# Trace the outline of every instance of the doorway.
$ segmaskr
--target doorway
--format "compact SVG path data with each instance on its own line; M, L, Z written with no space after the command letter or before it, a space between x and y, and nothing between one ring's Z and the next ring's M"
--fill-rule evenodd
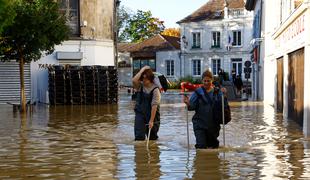
M277 59L277 97L276 95L277 99L277 111L282 113L283 111L283 57Z
M303 103L304 95L304 48L303 48L289 54L289 60L288 67L289 65L288 82L288 118L291 119L295 120L299 125L303 126L303 111L304 101Z

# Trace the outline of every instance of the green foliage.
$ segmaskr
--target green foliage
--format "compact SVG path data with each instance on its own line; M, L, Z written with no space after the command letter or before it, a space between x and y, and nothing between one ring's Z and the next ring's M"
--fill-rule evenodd
M178 80L181 82L189 82L193 84L201 84L202 82L201 78L194 78L191 76L185 76L187 77L183 77Z
M24 63L28 63L40 59L43 54L51 54L54 50L54 46L59 44L63 41L68 38L69 32L69 28L66 24L66 18L60 14L58 3L53 0L17 0L12 4L12 8L16 15L12 23L7 23L3 26L3 31L0 37L0 57L1 61L17 60L20 65L20 77L21 99L21 111L25 113L26 107L26 99L24 89L24 73L23 69Z
M175 81L177 82L170 82L169 87L168 85L168 89L180 89L181 88L180 83L180 81Z
M43 53L48 54L52 53L54 50L54 46L59 44L68 38L69 28L66 24L66 20L64 16L60 14L59 10L58 3L52 0L21 0L14 4L14 11L16 12L16 16L13 23L7 26L3 30L2 37L0 40L0 56L2 61L10 60L14 59L18 61L22 58L26 62L36 61L36 60L40 59Z
M153 36L161 33L165 28L162 20L161 22L158 18L152 17L152 13L150 11L146 11L138 10L137 13L133 14L127 13L126 15L126 11L124 8L125 12L120 11L119 13L123 13L123 15L120 15L119 22L120 27L118 28L121 30L119 36L120 41L139 42L140 42Z
M131 17L132 17L134 13L131 9L127 8L124 6L119 6L117 10L117 24L118 42L125 42L129 39L128 35L129 37L128 33L124 32L125 28L126 27L128 26L128 22Z
M0 38L2 33L3 29L4 28L12 23L16 14L13 8L14 0L0 0Z

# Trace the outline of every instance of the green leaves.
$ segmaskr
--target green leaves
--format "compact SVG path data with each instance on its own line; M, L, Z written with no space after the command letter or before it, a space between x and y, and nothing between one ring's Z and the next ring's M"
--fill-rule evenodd
M16 2L13 9L16 15L12 24L9 25L4 28L2 34L2 39L0 39L0 46L4 47L0 49L1 60L7 60L14 59L19 60L22 56L26 62L30 62L33 60L35 61L41 58L41 57L44 52L48 54L52 53L54 49L54 46L59 44L63 41L67 39L69 34L69 29L66 24L66 20L64 16L60 14L58 4L52 0L21 0Z
M119 37L119 41L140 42L162 32L165 28L162 20L161 22L158 18L152 17L152 13L150 11L146 11L138 10L135 14L127 13L126 9L123 8L119 13L120 15L118 15L124 18L118 20L120 21L119 25L123 25L118 29L120 30ZM123 17L128 17L126 18Z
M13 6L14 0L0 0L0 37L4 27L10 25L13 21L14 18L16 14L13 8Z

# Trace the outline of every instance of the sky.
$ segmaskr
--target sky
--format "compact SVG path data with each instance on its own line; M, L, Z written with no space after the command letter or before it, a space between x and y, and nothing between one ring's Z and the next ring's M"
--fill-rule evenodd
M138 10L137 9L145 11L150 10L152 14L152 16L158 18L163 21L166 28L174 28L178 27L178 23L177 25L176 22L191 14L192 13L203 5L209 1L207 0L121 0L121 5L122 5L131 9L134 11Z

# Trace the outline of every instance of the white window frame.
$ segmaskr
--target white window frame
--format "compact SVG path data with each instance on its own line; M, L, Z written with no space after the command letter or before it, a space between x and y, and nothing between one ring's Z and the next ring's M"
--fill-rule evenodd
M191 61L192 66L191 64L191 66L192 76L197 77L201 76L202 72L202 60L198 58L193 58ZM200 67L194 67L195 65L196 60L198 62L199 62ZM195 75L195 71L199 71L196 73Z
M212 58L211 61L212 71L213 75L218 75L218 72L221 67L221 59L219 58ZM216 61L215 66L214 68L214 61ZM214 73L214 69L215 67L215 71Z
M165 59L166 75L167 77L171 77L175 75L175 63L173 62L176 62L172 59L167 59L166 61Z
M242 77L243 71L244 66L243 68L243 62L242 58L231 58L231 64L232 70L235 63L236 64L236 68L235 69L236 75L239 75L239 73ZM241 69L239 69L239 64L241 64L241 68L240 66ZM241 74L238 72L241 71Z
M202 40L201 35L202 33L199 31L194 31L191 33L192 39L192 49L197 49L201 48L202 43L201 42L201 38Z
M69 26L71 35L69 36L75 36L73 37L80 36L80 29L79 20L80 12L79 1L73 0L59 0L57 1L60 5L60 12L62 12L65 16L67 19L67 23ZM72 3L71 5L72 1L76 7L75 8L71 7Z
M221 46L221 35L220 31L212 31L211 34L211 48L220 48ZM214 40L214 36L215 34L215 38Z
M232 46L237 47L243 46L242 45L242 31L240 30L236 30L232 31ZM240 42L238 40L240 36ZM239 34L240 32L240 35Z

